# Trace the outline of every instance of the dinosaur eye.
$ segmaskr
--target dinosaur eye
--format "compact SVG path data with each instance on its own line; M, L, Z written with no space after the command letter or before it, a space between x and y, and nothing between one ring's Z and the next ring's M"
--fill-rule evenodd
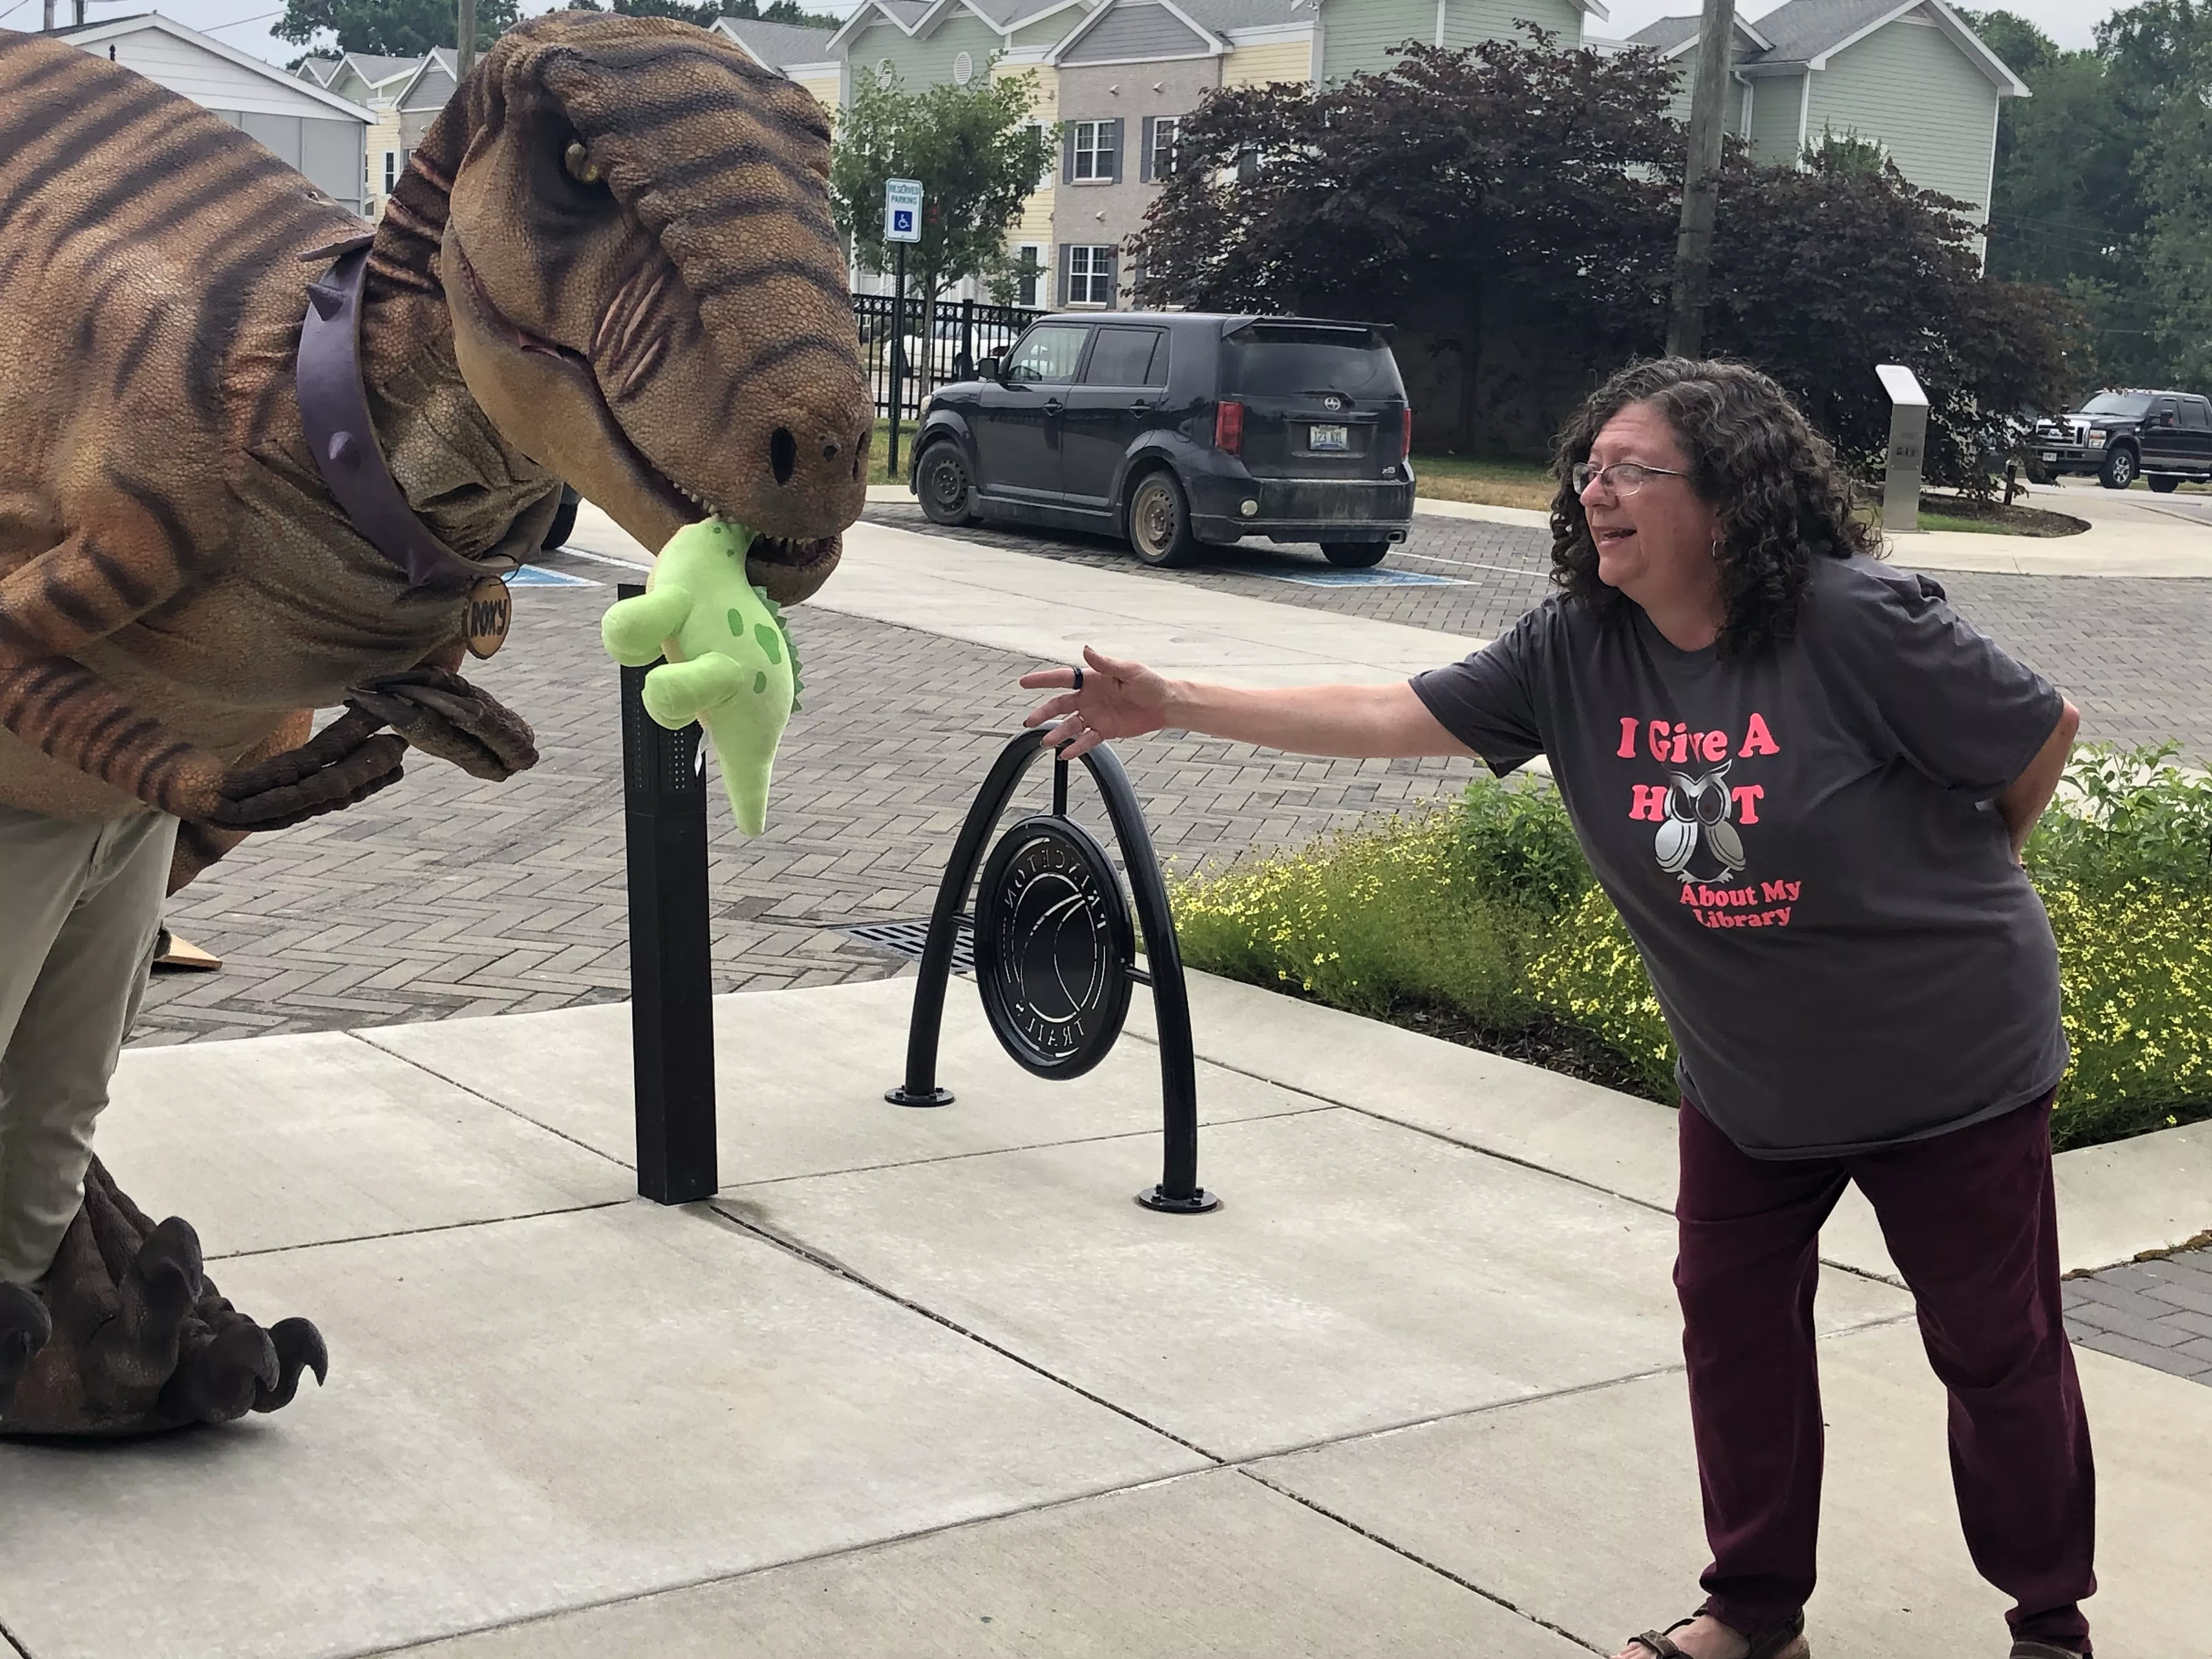
M585 146L580 140L573 140L567 145L563 158L564 169L572 178L582 184L595 185L602 181L602 174L595 163L592 161Z

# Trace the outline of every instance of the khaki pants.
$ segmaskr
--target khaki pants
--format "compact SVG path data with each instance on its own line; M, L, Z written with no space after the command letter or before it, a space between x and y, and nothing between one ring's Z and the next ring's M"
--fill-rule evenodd
M82 1201L94 1120L106 1103L108 1084L143 994L160 921L177 827L173 817L149 811L105 823L73 823L0 805L0 1282L32 1283L44 1275Z

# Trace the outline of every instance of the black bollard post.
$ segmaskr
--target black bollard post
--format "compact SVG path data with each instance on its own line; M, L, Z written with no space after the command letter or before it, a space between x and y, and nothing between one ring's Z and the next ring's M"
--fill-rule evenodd
M709 1198L718 1187L705 787L699 727L693 724L672 732L651 719L642 702L646 668L620 669L638 1181L640 1194L665 1205ZM637 597L642 586L622 583L619 598Z

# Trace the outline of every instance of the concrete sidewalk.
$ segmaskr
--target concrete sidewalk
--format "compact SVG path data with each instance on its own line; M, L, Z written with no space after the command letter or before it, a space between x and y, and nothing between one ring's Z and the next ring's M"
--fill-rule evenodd
M1200 977L1194 982L1205 1179L1227 1202L1208 1218L1155 1216L1129 1200L1158 1175L1158 1072L1146 1017L1089 1078L1048 1085L999 1053L966 981L952 988L941 1073L957 1103L918 1113L882 1103L902 1057L911 980L720 999L722 1195L672 1212L631 1200L628 1011L621 1006L129 1053L101 1150L142 1203L198 1222L223 1290L259 1316L313 1316L331 1343L331 1382L276 1418L103 1449L0 1445L0 1629L33 1659L369 1654L438 1643L458 1659L512 1655L1376 1655L1568 1659L1687 1609L1703 1559L1672 1299L1665 1109L1419 1036ZM1999 1602L1966 1562L1943 1476L1942 1408L1901 1293L1840 1237L1819 1308L1832 1443L1815 1650L1864 1659L2002 1652ZM2201 1651L2212 1601L2196 1555L2212 1516L2212 1389L2083 1352L2102 1478L2100 1650L2161 1657ZM2196 1139L2161 1138L2170 1182L2175 1227L2212 1223L2212 1182ZM2112 1222L2069 1154L2069 1255L2097 1254Z

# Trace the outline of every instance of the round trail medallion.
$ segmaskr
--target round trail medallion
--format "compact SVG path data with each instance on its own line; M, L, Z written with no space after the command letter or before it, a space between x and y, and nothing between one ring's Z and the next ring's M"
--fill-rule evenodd
M1040 814L1024 819L1006 832L984 866L977 894L975 933L977 980L992 1029L1010 1056L1032 1073L1060 1080L1082 1075L1103 1060L1120 1033L1131 999L1133 930L1127 898L1103 849L1083 829L1065 818Z
M490 659L501 647L509 628L512 616L512 597L505 581L495 576L480 582L469 594L465 603L462 631L469 652L478 659Z

